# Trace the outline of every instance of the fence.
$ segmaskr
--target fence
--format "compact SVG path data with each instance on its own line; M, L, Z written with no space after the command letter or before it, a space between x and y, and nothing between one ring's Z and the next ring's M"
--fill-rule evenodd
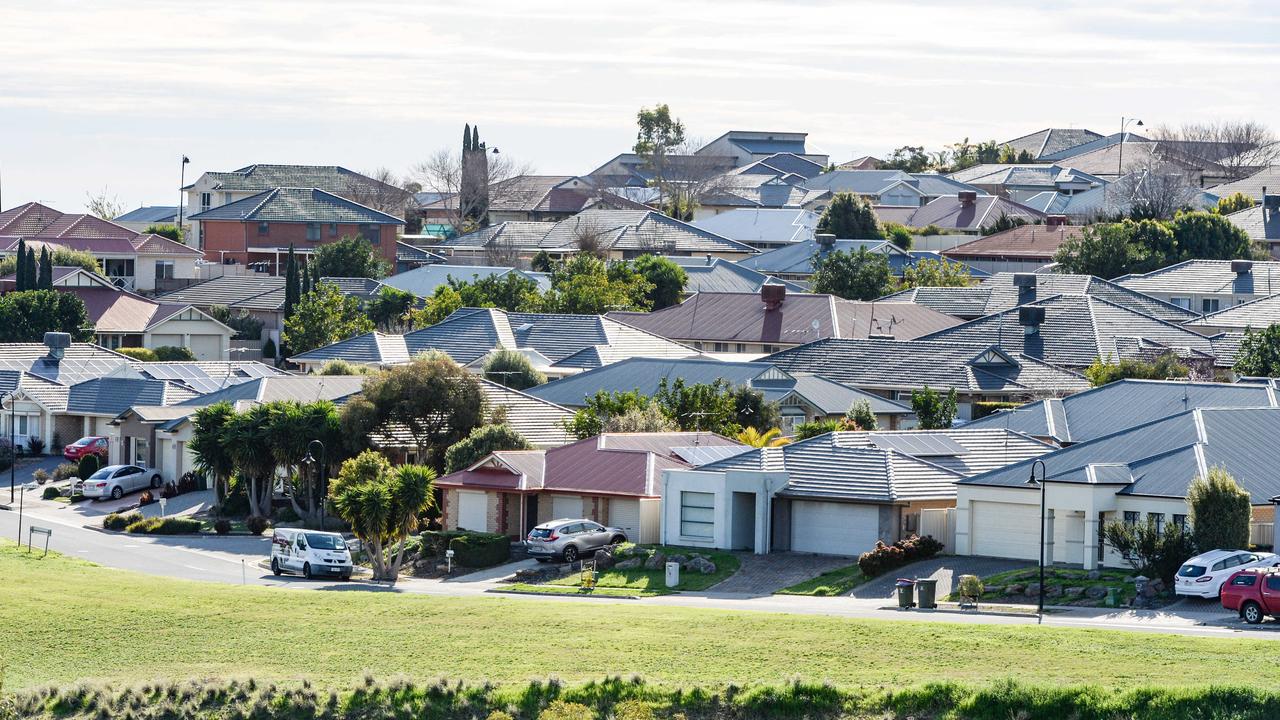
M941 509L921 509L920 516L918 534L922 536L928 535L944 544L944 552L950 552L954 550L955 530L955 510L950 508Z
M1252 545L1274 547L1274 523L1256 522L1250 522L1249 544Z

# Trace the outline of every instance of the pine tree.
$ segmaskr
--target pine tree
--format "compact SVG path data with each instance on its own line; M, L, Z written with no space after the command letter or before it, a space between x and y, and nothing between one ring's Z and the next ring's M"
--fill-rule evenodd
M39 262L38 289L53 290L53 269L51 257L46 246L42 248Z
M26 248L25 241L20 237L17 252L15 270L15 278L16 290L20 292L27 290L26 283L25 263L26 261Z
M298 267L293 243L291 243L288 250L285 274L286 284L285 283L284 317L290 316L300 296L300 289L298 273Z

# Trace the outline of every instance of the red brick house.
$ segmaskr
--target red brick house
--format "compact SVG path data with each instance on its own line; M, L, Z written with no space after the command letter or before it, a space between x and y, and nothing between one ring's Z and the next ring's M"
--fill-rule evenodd
M273 274L282 274L284 258L291 243L299 255L308 256L318 247L345 237L364 237L387 262L394 267L397 251L397 239L403 220L325 191L313 188L277 188L191 216L201 223L205 260L227 264L244 264L265 263Z

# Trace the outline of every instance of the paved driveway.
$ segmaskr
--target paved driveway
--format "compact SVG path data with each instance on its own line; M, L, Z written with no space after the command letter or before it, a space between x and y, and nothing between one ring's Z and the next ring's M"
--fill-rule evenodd
M951 593L956 578L969 573L981 577L1029 566L1027 561L992 558L952 556L942 556L914 563L889 572L856 588L850 593L851 597L863 599L887 599L895 596L894 584L898 578L930 578L938 580L936 594L939 599Z
M741 564L738 572L710 589L713 593L751 594L759 596L770 595L780 589L814 577L825 572L850 565L854 560L848 557L779 552L762 555L747 553L735 553Z

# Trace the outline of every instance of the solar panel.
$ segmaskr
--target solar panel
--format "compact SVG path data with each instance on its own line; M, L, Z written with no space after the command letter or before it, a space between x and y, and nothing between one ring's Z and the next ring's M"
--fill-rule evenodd
M881 449L893 450L906 455L919 457L942 456L954 456L967 454L968 450L952 438L942 433L914 433L893 435L872 433L869 438L872 444Z
M714 446L689 446L672 448L672 452L678 457L693 466L700 466L743 453L752 448L733 445L716 445Z

